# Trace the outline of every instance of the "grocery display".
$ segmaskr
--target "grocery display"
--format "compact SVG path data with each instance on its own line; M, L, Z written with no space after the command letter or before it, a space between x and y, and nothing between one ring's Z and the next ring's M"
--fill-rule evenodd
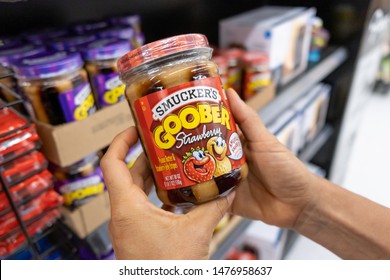
M259 113L268 129L295 154L307 163L309 169L321 176L329 176L329 159L315 158L318 154L333 154L333 149L323 148L330 138L336 143L341 113L327 115L327 111L345 107L349 85L343 84L347 76L344 66L354 64L354 51L347 43L335 41L332 21L319 3L283 3L290 6L262 6L280 4L284 1L263 1L250 3L229 3L229 8L219 11L222 1L207 5L211 17L199 16L206 4L186 11L177 3L166 5L159 1L145 9L133 9L141 14L132 14L133 3L111 5L109 1L92 3L97 7L86 12L78 1L72 0L55 17L45 19L42 13L39 25L22 26L23 31L0 34L0 64L14 70L15 76L0 78L0 82L22 96L28 102L26 107L34 125L10 109L0 109L0 146L0 172L4 177L0 182L0 220L15 225L13 233L0 237L0 259L38 259L42 253L34 254L35 241L58 224L66 225L54 239L42 242L61 247L62 242L70 242L78 249L70 258L93 259L114 259L106 225L110 218L110 205L96 154L107 147L115 135L135 122L142 141L128 151L125 162L130 169L144 149L153 169L157 188L150 197L158 195L157 206L163 203L178 206L201 203L228 193L247 173L246 163L241 166L244 157L223 90L234 87L244 101ZM210 255L212 259L246 260L283 258L283 249L288 248L287 231L265 225L257 225L257 230L252 230L253 221L227 214L215 230ZM180 46L175 46L179 58L171 58L170 51L165 49L154 52L148 42L187 32L205 33L214 47L213 53L207 45L199 45L184 58L187 54ZM20 227L18 215L12 216L15 207L24 211L28 206L38 205L38 197L53 194L54 190L62 196L56 198L64 204L53 209L37 206L38 219L20 215L27 223ZM379 77L386 81L389 56L383 57ZM125 58L116 65L121 56L129 52L136 55L136 64ZM41 258L64 259L70 257L54 250L52 255ZM16 100L0 87L0 99L7 101ZM156 141L165 147L155 154L152 148ZM177 12L173 7L179 7L183 14L178 18L168 16ZM163 55L167 55L169 67L158 59ZM265 102L259 100L270 91L273 95ZM207 89L217 89L217 101L213 100L214 92ZM10 119L16 129L11 129L6 125ZM306 4L317 7L291 7ZM323 19L316 18L316 8L319 12ZM153 137L155 131L160 131L159 137ZM326 129L326 137L318 143ZM195 96L196 102L188 101ZM179 215L186 211L176 210Z
M50 227L60 218L59 206L62 204L62 197L53 190L53 176L47 169L48 162L38 150L40 146L40 140L38 136L34 125L11 108L5 107L0 110L0 149L1 153L0 162L0 258L3 259L11 256L19 250L23 250L27 244L33 247L32 242L32 237ZM0 105L7 105L5 102Z
M87 71L93 90L98 108L103 108L107 106L112 105L125 100L124 91L125 85L120 81L117 66L117 60L132 49L128 41L113 38L115 39L100 39L84 46L82 52L83 58L85 61L85 68Z
M101 170L99 166L99 157L97 153L94 153L78 162L66 167L61 167L51 164L49 168L55 178L55 188L63 197L65 206L76 207L87 202L92 197L105 191L105 187Z
M312 26L310 23L316 12L314 8L295 7L265 6L228 18L220 20L219 25L219 39L221 48L236 47L241 47L250 51L263 51L269 55L269 66L272 73L272 78L276 85L284 85L299 74L305 70L308 64L308 57Z
M23 59L16 62L13 66L19 87L28 100L33 110L34 118L42 122L55 125L81 120L96 112L96 105L88 79L86 71L82 68L83 64L81 57L78 53L54 52L47 52Z
M118 62L122 80L126 83L126 95L140 133L140 137L151 165L157 186L157 194L165 204L172 205L199 204L228 193L247 175L247 168L241 144L218 73L218 67L210 60L212 51L205 36L200 34L187 34L172 37L148 44L125 55Z

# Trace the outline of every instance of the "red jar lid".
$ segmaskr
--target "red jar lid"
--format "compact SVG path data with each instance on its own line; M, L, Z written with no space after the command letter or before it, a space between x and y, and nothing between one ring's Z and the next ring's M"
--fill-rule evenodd
M120 73L122 74L130 69L135 67L139 65L161 57L179 52L196 48L207 47L209 46L208 42L207 37L201 34L187 34L175 36L160 40L147 44L127 53L127 54L121 57L118 62L118 68Z
M266 53L259 51L248 51L244 53L242 57L243 61L246 65L261 64L267 64L268 62L268 56Z

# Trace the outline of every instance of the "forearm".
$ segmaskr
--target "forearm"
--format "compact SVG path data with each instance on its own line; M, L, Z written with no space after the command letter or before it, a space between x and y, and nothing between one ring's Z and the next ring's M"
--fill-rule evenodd
M316 182L319 194L315 202L306 208L303 212L295 228L298 232L327 248L342 258L347 259L390 259L390 209L380 205L329 182L318 178Z

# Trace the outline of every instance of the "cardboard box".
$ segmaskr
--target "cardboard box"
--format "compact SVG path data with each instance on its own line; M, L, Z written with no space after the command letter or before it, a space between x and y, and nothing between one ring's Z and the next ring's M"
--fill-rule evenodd
M276 90L275 86L272 82L270 85L265 88L260 92L252 97L246 101L247 106L248 105L256 111L258 111L262 108L266 106L271 100L273 100L276 94ZM230 104L230 106L235 106L232 104Z
M301 116L296 111L292 110L287 110L281 114L278 118L267 127L271 133L273 133L283 145L284 145L292 152L297 155L301 145L300 140L301 142Z
M134 124L129 106L126 101L110 106L98 111L94 114L80 121L65 124L56 126L50 125L39 121L35 121L38 133L43 143L42 150L48 160L62 167L70 165L80 160L88 155L101 149L109 145L114 137L119 133Z
M219 21L219 40L221 48L227 48L233 46L240 46L248 50L263 51L269 55L269 65L276 85L284 85L307 68L312 26L311 24L316 12L315 8L268 6L260 8Z
M80 238L84 238L106 222L110 219L110 206L108 194L106 191L105 193L98 195L90 200L85 204L78 207L72 211L72 210L63 206L61 207L61 211L64 218L64 222L69 228L73 230L76 235Z
M302 98L294 105L294 109L298 111L301 116L301 121L300 128L301 126L300 139L301 149L307 144L314 140L316 136L322 129L325 125L329 102L330 96L330 92L331 86L321 83L317 85Z

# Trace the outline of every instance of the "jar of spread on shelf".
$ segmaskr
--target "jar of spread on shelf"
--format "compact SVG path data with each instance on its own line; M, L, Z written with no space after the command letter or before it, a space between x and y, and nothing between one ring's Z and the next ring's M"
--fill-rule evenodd
M269 68L268 61L268 56L264 52L256 51L249 51L244 53L242 57L243 65L243 73L242 96L243 100L247 100L251 97L260 92L266 87L270 85L271 81L271 72Z
M241 89L242 81L242 58L243 50L242 50L238 48L230 48L232 49L228 49L221 51L221 55L225 57L227 61L228 66L227 71L227 88L233 88L241 97L242 93L242 87Z
M117 66L117 60L126 53L130 51L131 49L129 41L110 38L112 39L101 39L87 45L83 49L83 57L86 63L85 68L88 73L95 97L97 105L100 108L115 104L125 99L124 92L125 85L120 81Z
M18 43L12 44L12 42L6 47L0 48L0 65L10 69L15 61L22 58L35 55L46 51L46 48L42 46L35 46L31 44L26 44ZM4 78L0 78L0 83L18 94L17 82L13 75ZM17 98L8 91L1 87L0 88L0 97L8 102L14 102ZM24 108L20 103L14 107L24 114L25 112Z
M96 36L92 34L87 34L89 35L73 35L62 37L55 38L51 40L48 44L51 50L57 51L78 52L80 48L81 47L96 40Z
M229 103L222 85L216 64L210 60L212 51L205 36L200 34L188 34L168 38L147 44L128 53L119 60L118 66L122 79L126 85L125 93L133 114L143 146L150 161L156 185L157 194L164 203L170 205L186 205L199 204L226 195L236 187L247 174L248 170L234 119L230 111Z
M55 178L55 182L54 184L56 191L62 195L64 199L64 205L69 206L78 206L85 203L92 197L105 191L105 186L101 170L99 166L99 157L98 153L94 153L89 155L81 160L69 166L64 167L60 167L52 163L49 165L49 169L53 174Z
M20 88L31 106L31 113L35 119L48 124L56 125L81 120L92 114L96 111L95 101L88 80L86 71L82 68L83 62L79 53L53 52L47 52L35 56L22 59L16 62L13 68Z

